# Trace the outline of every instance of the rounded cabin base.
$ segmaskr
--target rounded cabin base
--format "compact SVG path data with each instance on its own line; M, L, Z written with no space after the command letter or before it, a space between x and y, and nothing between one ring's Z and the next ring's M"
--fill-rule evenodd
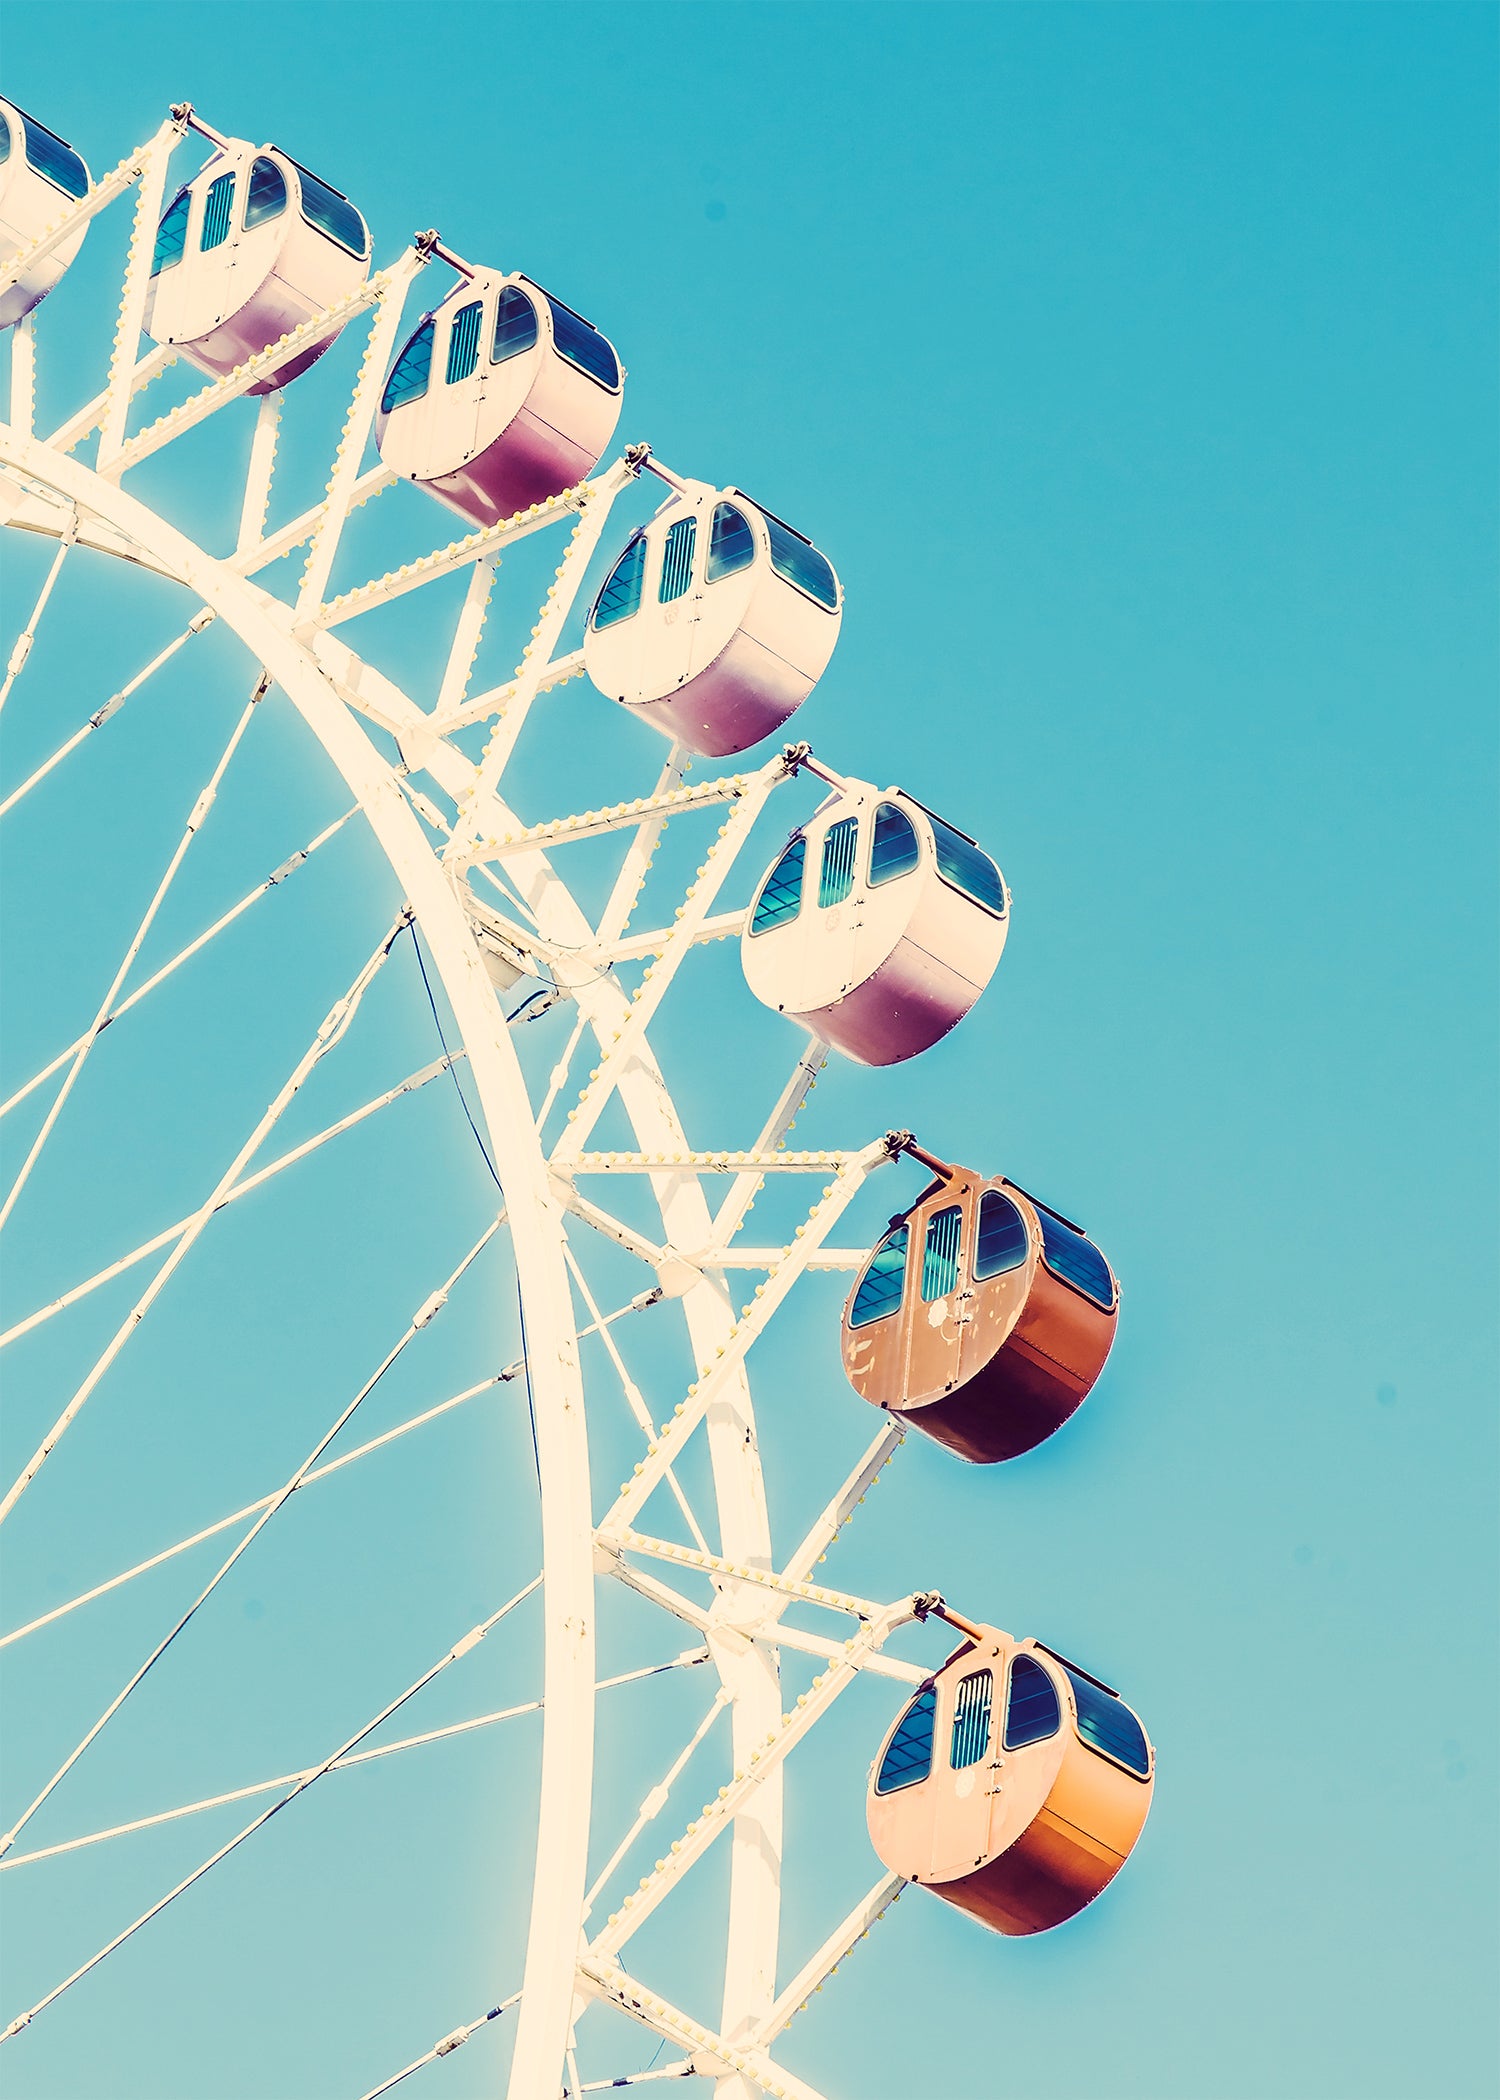
M481 528L498 524L575 486L592 471L598 457L561 434L530 410L523 408L500 437L460 468L443 475L418 480L417 485Z
M1081 1405L1093 1382L1047 1356L1017 1330L991 1361L951 1393L905 1407L887 1407L893 1417L935 1439L970 1463L999 1464L1033 1450L1056 1432Z
M919 1884L1004 1936L1027 1936L1056 1927L1082 1912L1109 1884L1124 1863L1124 1856L1044 1808L1010 1850L969 1874L948 1882L923 1882Z
M719 758L741 753L778 731L812 690L814 681L743 629L736 633L716 660L664 699L642 702L620 701L620 705L670 738L680 740L701 756Z
M823 1008L794 1016L857 1063L876 1067L899 1063L919 1054L945 1037L974 1006L983 989L906 937L868 980Z
M306 320L306 309L301 307L269 313L259 309L254 317L236 316L206 337L177 345L179 356L210 377L224 378ZM315 364L338 338L337 331L303 350L246 390L253 398L284 388Z

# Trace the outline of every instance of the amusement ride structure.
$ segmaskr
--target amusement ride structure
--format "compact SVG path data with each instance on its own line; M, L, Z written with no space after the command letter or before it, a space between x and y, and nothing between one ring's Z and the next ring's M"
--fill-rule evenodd
M833 565L802 533L739 489L681 475L635 443L608 464L626 377L610 337L529 276L470 263L428 232L379 269L358 207L282 149L219 134L186 104L102 180L36 118L0 102L0 321L10 336L10 419L0 430L0 517L56 546L5 673L2 702L19 683L64 563L129 565L176 586L186 604L174 635L0 802L55 792L63 762L210 626L247 651L250 693L112 978L81 991L77 1035L0 1103L32 1118L0 1197L0 1227L23 1220L53 1133L104 1032L308 863L343 817L147 975L137 958L267 693L284 696L389 872L377 940L242 1143L212 1165L187 1215L5 1329L2 1348L125 1274L129 1310L63 1392L0 1507L46 1492L49 1463L221 1211L434 1077L462 1081L503 1208L410 1318L396 1352L433 1324L485 1249L510 1261L523 1357L484 1384L523 1379L533 1438L542 1568L368 1720L258 1801L235 1833L8 2020L4 2040L42 2049L54 2007L280 1811L345 1763L393 1713L525 1601L542 1617L542 1742L524 1962L511 1990L368 2091L372 2100L505 2015L510 2100L698 2076L728 2099L817 2100L778 2046L790 2021L909 1882L1011 1936L1055 1927L1097 1896L1130 1854L1152 1799L1154 1753L1130 1706L1080 1664L965 1615L930 1590L879 1601L824 1584L819 1564L911 1427L969 1463L1006 1461L1060 1430L1096 1381L1113 1341L1119 1294L1110 1265L1081 1229L1000 1174L944 1162L903 1128L829 1150L793 1150L788 1134L829 1058L892 1066L930 1049L973 1009L1003 956L1011 897L988 851L905 789L843 776L796 736L794 717L835 651L844 599ZM804 1277L854 1271L840 1334L850 1424L870 1402L883 1418L798 1537L773 1543L751 1357ZM782 1959L786 1761L863 1675L893 1680L889 1729L869 1744L868 1831L883 1871L849 1913ZM715 1688L707 1712L626 1828L600 1827L594 1748L610 1585L653 1608ZM317 1066L337 1049L393 955L421 957L444 1054L358 1111L273 1160L267 1141ZM59 428L35 427L36 312L116 200L134 216L107 370ZM786 1034L786 1058L732 1146L703 1141L704 1091L682 1077L711 1034L692 975L717 941L738 941L743 987ZM43 1858L28 1827L243 1553L320 1468L371 1379L274 1493L187 1541L226 1531L227 1557L82 1731L68 1729L34 1797L5 1803L0 1875ZM638 761L619 801L588 809L524 808L523 751L557 733L551 695L585 675ZM675 2003L631 1942L706 1861L728 1859L715 2004ZM350 330L364 338L320 497L272 525L287 395ZM138 471L214 425L249 439L219 550ZM471 693L500 561L551 534L556 568L511 674ZM403 481L458 535L364 581L350 573L354 512ZM419 699L357 646L395 606L445 609L431 692ZM835 1230L870 1178L906 1158L925 1174L874 1247L835 1245ZM600 2006L651 2031L659 2059L591 2081L578 2066ZM624 1351L645 1316L678 1323L688 1375L675 1390L635 1375ZM590 1446L624 1393L636 1454L617 1493L600 1493ZM958 1637L935 1672L886 1651L898 1628L935 1617ZM758 824L773 795L815 782L823 799L767 852ZM815 1197L770 1245L750 1240L746 1220L812 1175ZM28 1639L180 1550L176 1545L3 1636ZM664 500L628 537L607 535L616 502L655 478ZM591 1249L634 1273L628 1302L601 1313ZM684 878L663 898L664 845L708 821ZM143 396L176 363L202 376L153 418ZM181 188L167 184L172 151L196 139L207 158ZM412 328L402 311L424 272L448 286ZM720 1765L703 1805L678 1782L698 1754ZM649 1825L660 1855L629 1885ZM590 604L580 592L595 557L608 564ZM789 1698L787 1665L816 1672Z

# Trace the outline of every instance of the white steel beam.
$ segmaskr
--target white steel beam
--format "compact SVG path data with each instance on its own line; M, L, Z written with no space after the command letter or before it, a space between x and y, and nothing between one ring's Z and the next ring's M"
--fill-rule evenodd
M126 425L135 385L135 374L156 235L170 153L183 131L174 120L163 125L138 155L138 187L128 255L99 428L96 471L117 478L121 468Z
M907 1884L904 1876L893 1873L885 1874L828 1937L779 1996L771 2011L755 2030L756 2045L768 2047L825 1981L900 1895Z
M341 624L366 612L388 604L442 576L455 573L581 509L591 484L585 481L494 526L479 530L332 599L322 607L318 623L326 629Z
M646 799L652 812L638 825L620 867L595 932L595 946L604 951L622 937L636 907L667 820L667 798L682 787L692 761L686 745L674 740L652 794Z
M440 704L432 715L432 727L437 734L445 735L507 709L516 693L519 681L515 676L468 699L460 698L447 707ZM584 652L579 649L553 658L537 673L537 691L542 692L552 690L584 674Z
M826 1063L829 1045L811 1034L752 1151L761 1157L781 1146ZM721 1252L738 1232L761 1186L761 1170L742 1173L726 1195L713 1221L712 1242L715 1252Z
M67 556L76 542L79 529L79 518L75 508L66 529L60 534L57 550L27 622L12 649L0 689L0 708L4 707L16 680L24 668L29 657L40 621L57 582Z
M588 1959L611 1961L725 1830L731 1827L742 1805L782 1762L857 1677L864 1654L880 1647L889 1634L915 1616L914 1601L909 1598L878 1611L876 1616L862 1623L859 1630L750 1755L746 1763L685 1828L653 1872L632 1892L588 1945Z
M422 245L409 248L393 266L382 272L376 312L366 340L320 515L307 554L293 617L300 630L316 622L354 497L408 288L429 257Z
M236 547L236 556L242 556L260 544L268 510L284 396L283 389L277 388L260 397L242 499Z
M326 505L320 501L284 526L236 551L230 565L237 573L250 576L289 554L314 535ZM350 496L348 507L351 512L400 478L382 463L371 468L357 478Z
M616 1964L587 1955L579 1961L579 1976L584 1988L690 2053L695 2071L703 2077L721 2076L726 2072L737 2072L772 2100L823 2100L813 2087L776 2064L762 2048L746 2048L694 2021L681 2010L622 1971Z
M708 916L716 898L772 789L787 775L786 759L778 757L750 778L686 893L678 920L655 963L648 965L642 982L605 1049L601 1062L568 1118L568 1126L552 1155L558 1162L575 1159L619 1083L621 1071L639 1047L676 974Z
M13 324L11 336L10 417L11 425L27 437L32 436L35 399L35 343L33 310Z
M165 142L167 149L182 135L184 126L168 120L155 134L91 187L80 200L71 201L44 230L0 267L0 294L14 286L29 271L54 251L76 228L87 223L142 176L149 165L154 150Z
M58 427L47 440L47 444L66 454L97 428L109 404L108 389L102 391ZM156 345L140 356L133 369L129 384L129 392L132 399L159 374L177 361L179 353L175 345Z
M748 1169L757 1175L840 1172L860 1156L852 1151L752 1152L725 1150L649 1154L638 1152L583 1152L566 1162L570 1175L655 1173L668 1166L696 1173L738 1173Z
M500 560L500 556L491 556L473 565L434 707L434 725L460 707L472 673Z
M673 930L669 927L658 927L650 931L600 943L591 954L590 961L597 965L613 965L621 962L648 959L659 956ZM739 910L709 916L698 929L694 939L700 943L738 937L744 926L745 911Z
M633 479L633 470L619 461L595 481L587 485L569 541L512 682L512 691L492 730L477 767L469 797L460 803L445 858L451 862L461 849L477 815L498 789L541 686L541 678L553 655L617 493Z
M522 827L470 842L456 858L462 863L542 850L634 826L648 820L678 815L688 810L738 800L753 790L760 778L758 772L721 777L602 808ZM771 764L779 768L769 785L786 776L779 759Z
M807 1255L819 1247L863 1183L866 1174L892 1157L883 1139L860 1154L830 1184L769 1276L740 1320L731 1326L711 1363L703 1366L675 1417L606 1516L601 1529L608 1533L631 1530L634 1518L730 1378L740 1372L746 1352L765 1329L805 1266Z
M139 432L111 456L111 473L120 476L248 391L284 363L324 339L332 328L340 328L381 299L399 265L377 273L344 299L322 309L229 373L215 380ZM122 385L121 395L128 405L128 386Z
M906 1434L905 1422L887 1420L853 1470L817 1518L787 1562L783 1572L784 1580L793 1585L805 1582L813 1568L819 1563L841 1528L846 1524L903 1442Z

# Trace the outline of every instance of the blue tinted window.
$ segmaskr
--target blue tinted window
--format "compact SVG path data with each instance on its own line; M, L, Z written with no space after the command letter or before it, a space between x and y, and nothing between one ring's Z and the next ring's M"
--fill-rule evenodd
M1038 1205L1043 1244L1043 1257L1048 1269L1105 1310L1111 1310L1115 1301L1114 1282L1106 1262L1093 1243Z
M596 630L630 619L641 605L647 541L639 533L628 545L604 584L595 605L591 623Z
M706 567L706 581L711 583L743 570L754 561L755 541L749 522L735 506L721 502L713 513L710 544Z
M415 331L399 355L387 380L382 397L382 411L388 414L401 406L424 397L428 389L434 333L434 320L429 316Z
M820 907L827 907L843 901L852 891L857 842L858 817L851 817L832 824L825 835L823 844L818 899Z
M953 1206L933 1214L928 1221L922 1264L921 1295L924 1302L930 1303L947 1296L957 1285L962 1225L961 1207Z
M275 219L284 212L287 200L286 183L275 161L262 157L255 160L251 167L243 222L246 230Z
M302 214L308 222L350 253L363 260L368 248L368 232L361 214L344 196L299 165Z
M90 187L87 169L79 156L57 136L29 115L25 117L25 156L29 166L73 199L82 198Z
M1144 1733L1135 1715L1124 1703L1064 1664L1074 1692L1079 1736L1088 1745L1142 1777L1150 1776L1150 1759Z
M933 828L939 873L954 887L998 916L1006 912L1004 886L997 866L979 847L935 817L929 817Z
M7 118L0 111L0 165L9 160L11 148L11 129Z
M547 296L552 315L556 348L565 359L611 392L618 390L621 383L619 363L614 351L607 339L582 318L550 295Z
M1029 1235L1018 1208L998 1190L989 1190L981 1198L974 1264L974 1278L981 1280L1021 1266L1029 1253Z
M988 1748L993 1694L993 1673L987 1669L961 1679L956 1695L949 1762L954 1769L961 1769L979 1762Z
M916 831L900 807L890 803L881 803L876 808L871 848L869 880L872 887L896 879L917 866L920 856Z
M482 302L474 301L459 309L451 319L445 377L445 383L452 384L469 377L477 367L479 339L482 317Z
M185 187L173 201L159 223L153 255L152 275L178 264L183 252L191 203L190 192Z
M888 1794L926 1779L931 1769L936 1703L936 1690L930 1687L923 1690L907 1709L890 1740L877 1775L875 1789L878 1794Z
M200 251L209 251L222 244L228 236L232 210L235 181L234 172L229 172L218 177L210 185L206 194L200 231Z
M762 511L769 533L772 566L776 571L827 609L834 610L838 604L838 586L830 564L812 545L770 514Z
M1028 1655L1018 1655L1011 1664L1003 1741L1005 1749L1015 1749L1052 1737L1060 1727L1060 1705L1056 1688L1046 1670Z
M668 532L664 545L659 590L659 603L671 603L684 594L691 584L696 534L696 521L693 516L677 519Z
M909 1228L903 1224L890 1233L875 1251L856 1291L849 1315L850 1328L856 1328L871 1324L898 1311L902 1296L909 1234Z
M497 300L495 322L491 351L491 363L504 362L534 346L537 340L538 326L535 308L526 294L516 286L507 286L501 291Z
M768 878L756 903L750 927L752 937L795 920L800 908L806 841L800 833L790 842Z

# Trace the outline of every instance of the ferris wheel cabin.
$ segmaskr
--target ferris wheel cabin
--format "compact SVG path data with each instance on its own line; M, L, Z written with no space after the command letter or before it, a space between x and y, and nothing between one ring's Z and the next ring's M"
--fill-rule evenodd
M735 490L683 481L649 524L633 536L605 582L591 613L584 643L585 666L595 687L665 734L707 757L741 752L779 729L807 696L831 657L841 624L842 592L832 566L804 536Z
M377 445L387 467L420 485L475 524L490 526L559 494L586 476L600 460L619 420L624 373L612 343L582 317L527 278L464 266L466 276L434 311L425 316L399 353L387 379L376 422Z
M0 266L10 261L47 231L70 205L83 197L90 187L90 174L82 158L56 134L8 100L0 99ZM60 279L82 246L87 223L81 224L0 296L0 328L12 326L30 312Z
M974 1005L998 965L1008 930L1009 895L998 866L976 843L897 789L847 779L792 838L758 890L742 936L742 963L749 988L763 1003L806 1027L857 1062L881 1067L908 1059L941 1040Z
M1007 1180L944 1164L913 1148L937 1177L912 1208L896 1219L870 1256L845 1305L841 1338L845 1371L857 1393L975 1463L996 1463L1035 1448L1070 1418L1096 1382L1115 1338L1120 1292L1108 1262L1081 1230Z
M1137 1717L1111 1688L1032 1639L1017 1641L992 1627L974 1626L968 1639L911 1701L890 1731L870 1772L866 1819L874 1848L885 1865L1009 1937L1035 1934L1072 1918L1104 1890L1128 1857L1145 1823L1154 1787L1154 1751Z
M157 343L175 345L190 363L215 376L226 375L288 333L354 292L369 274L370 236L364 219L348 199L275 147L226 138L200 172L178 192L158 224L144 326ZM271 392L299 376L335 342L342 323L249 389L255 395Z

